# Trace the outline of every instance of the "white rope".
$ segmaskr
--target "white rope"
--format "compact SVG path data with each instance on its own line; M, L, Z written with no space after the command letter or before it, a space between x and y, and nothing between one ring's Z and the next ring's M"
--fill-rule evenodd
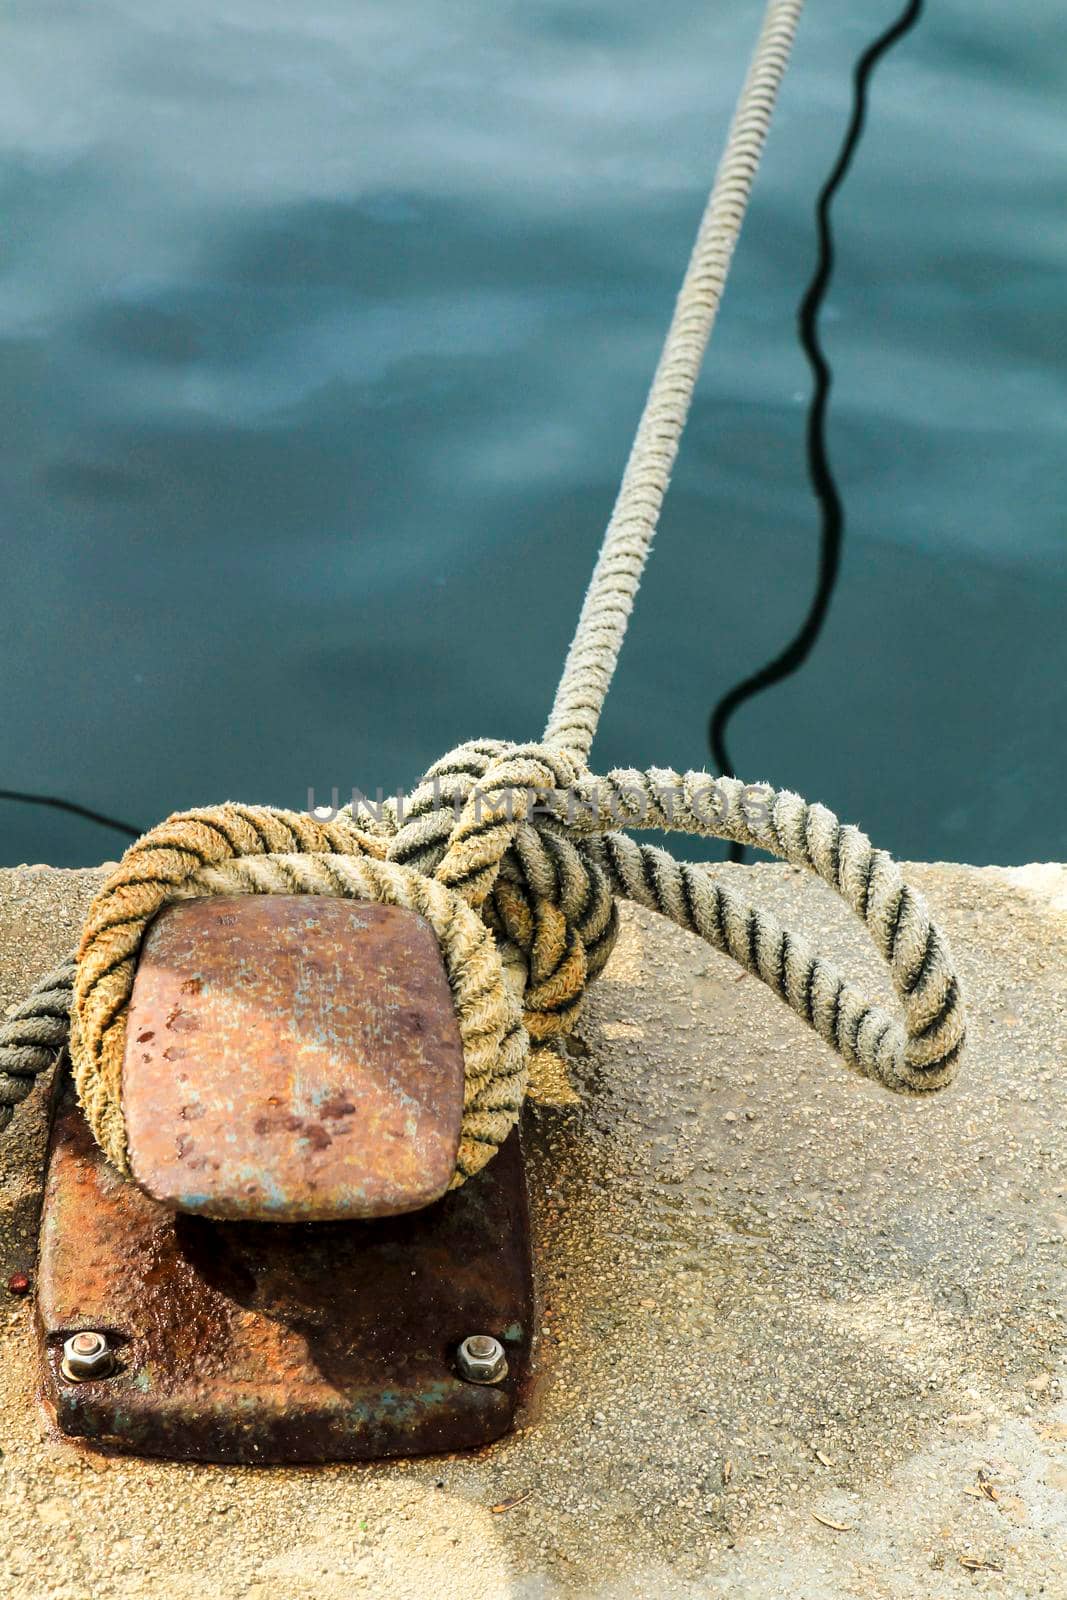
M804 0L770 0L644 409L571 644L544 737L546 743L584 757L588 756L625 634L718 308Z

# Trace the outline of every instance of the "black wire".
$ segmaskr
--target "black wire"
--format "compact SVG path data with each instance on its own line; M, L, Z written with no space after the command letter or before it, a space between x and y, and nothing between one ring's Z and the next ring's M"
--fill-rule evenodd
M144 830L125 822L95 811L77 803L53 796L5 789L0 789L0 800L20 802L58 809L124 833L134 839L140 838Z
M848 172L863 132L866 118L868 84L877 62L919 21L924 0L910 0L895 21L864 51L853 69L853 99L849 123L837 159L817 198L816 211L819 251L815 271L798 307L798 334L814 378L807 420L807 459L809 479L821 512L818 582L808 613L793 640L763 668L731 688L716 704L709 720L709 738L716 767L720 775L734 776L725 740L726 726L739 705L796 672L809 655L821 632L838 578L845 516L826 447L825 427L833 374L819 339L819 314L832 278L835 260L830 214L833 198ZM730 844L729 859L743 860L744 846Z

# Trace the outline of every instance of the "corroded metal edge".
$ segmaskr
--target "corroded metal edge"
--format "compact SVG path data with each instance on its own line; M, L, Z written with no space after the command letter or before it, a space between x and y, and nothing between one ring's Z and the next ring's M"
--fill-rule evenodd
M511 1425L528 1371L534 1312L524 1171L517 1131L476 1178L421 1213L370 1221L305 1224L232 1223L173 1213L121 1178L99 1153L68 1086L56 1107L42 1217L38 1293L42 1404L60 1432L123 1452L229 1463L325 1462L470 1449L496 1440ZM69 1382L58 1366L64 1337L88 1327L106 1331L117 1349L118 1369L109 1379ZM464 1383L455 1372L455 1352L462 1339L474 1332L494 1333L507 1348L509 1374L499 1386Z

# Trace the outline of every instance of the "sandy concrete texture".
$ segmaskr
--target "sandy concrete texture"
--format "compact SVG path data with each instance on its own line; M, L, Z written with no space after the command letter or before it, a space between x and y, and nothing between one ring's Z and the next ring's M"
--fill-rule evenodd
M572 1061L580 1106L529 1114L526 1129L541 1306L538 1375L530 1406L511 1438L475 1456L303 1469L231 1469L99 1456L52 1437L35 1405L32 1301L0 1291L0 1591L12 1599L335 1600L362 1593L388 1600L749 1597L753 1600L930 1600L974 1594L1067 1596L1067 1409L1061 1391L1064 1329L1067 869L1053 864L1007 869L924 864L907 869L950 933L970 1004L971 1043L960 1084L927 1102L894 1098L852 1076L760 984L696 941L641 910L625 908L621 943L591 998ZM71 946L98 874L34 867L0 871L0 1006ZM862 933L827 890L783 866L713 868L821 943L886 999L886 980ZM44 1130L44 1094L35 1092L0 1147L1 1282L33 1262Z

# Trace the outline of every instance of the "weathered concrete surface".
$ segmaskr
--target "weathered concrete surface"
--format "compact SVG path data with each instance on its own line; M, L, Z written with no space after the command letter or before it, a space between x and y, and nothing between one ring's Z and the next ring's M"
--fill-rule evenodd
M583 1107L536 1117L529 1128L538 1262L544 1297L540 1391L522 1432L482 1455L399 1466L245 1471L94 1458L48 1438L33 1403L29 1304L6 1299L0 1415L0 1586L9 1597L332 1600L360 1593L396 1599L560 1596L928 1600L977 1592L1010 1596L1067 1595L1067 1411L1061 1397L1067 1180L1064 1163L1067 870L1056 865L1007 870L923 865L911 870L950 930L970 999L972 1045L960 1086L925 1104L895 1099L853 1078L758 984L703 947L639 911L626 915L624 938L591 1003L577 1070ZM0 1003L71 945L94 875L24 868L0 874ZM830 893L784 868L757 867L745 888L835 947L839 958L884 989L878 966ZM3 1159L17 1162L4 1190L3 1275L31 1263L42 1116L36 1095L18 1115Z

